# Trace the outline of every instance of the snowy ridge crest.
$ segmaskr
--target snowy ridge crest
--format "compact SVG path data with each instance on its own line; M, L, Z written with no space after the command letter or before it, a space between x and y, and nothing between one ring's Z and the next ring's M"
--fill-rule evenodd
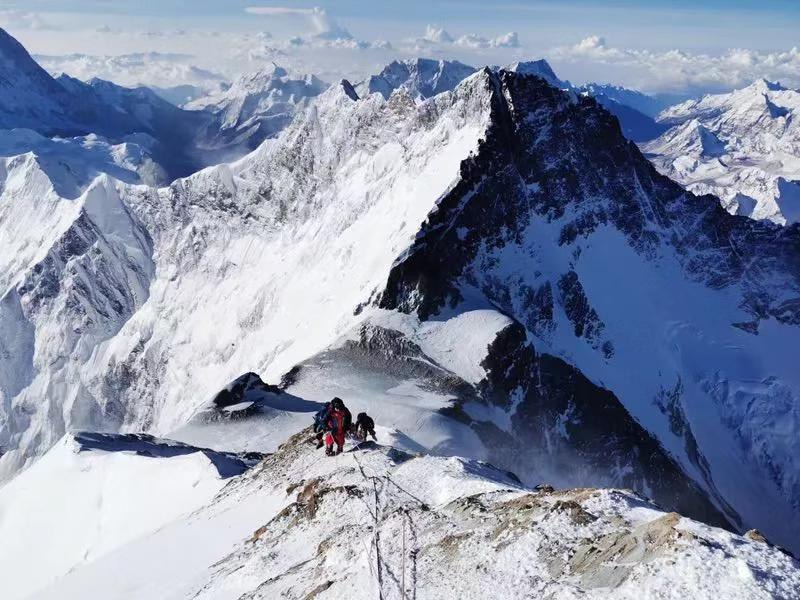
M791 597L800 582L800 564L753 533L752 540L663 511L630 491L585 488L558 491L545 484L534 489L522 487L513 477L485 463L456 457L415 456L370 441L335 458L321 458L306 441L309 429L292 437L275 453L210 497L199 490L190 501L198 508L158 527L148 527L114 547L90 545L85 559L55 580L47 562L38 569L45 585L34 598L76 598L112 588L122 600L150 591L169 590L167 598L306 597L311 594L341 597L355 594L393 599L405 596L456 598L468 593L514 597L540 592L567 597L577 592L595 598L653 596L711 598L722 592L729 599ZM105 495L106 528L113 525L126 504L125 498ZM173 459L125 457L130 472L135 466L164 467ZM162 567L165 548L181 548L181 559ZM101 464L83 465L84 478ZM165 506L154 512L162 519L170 510ZM25 474L32 479L42 462Z

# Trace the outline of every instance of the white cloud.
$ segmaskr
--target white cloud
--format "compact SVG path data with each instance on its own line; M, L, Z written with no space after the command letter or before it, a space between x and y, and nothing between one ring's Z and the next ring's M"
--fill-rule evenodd
M135 32L135 35L148 39L168 39L176 37L187 36L187 31L183 29L172 29L170 30L144 30Z
M299 8L280 6L251 6L244 9L246 13L257 15L268 16L302 15L309 15L314 9Z
M245 8L245 12L255 15L264 16L282 16L299 15L307 18L312 28L313 35L324 39L338 40L343 39L352 39L353 36L332 17L327 12L324 8L317 7L311 8L302 8L279 6L251 6Z
M7 29L51 30L57 29L55 26L46 20L39 14L32 12L16 10L0 10L0 25Z
M213 89L226 79L223 75L194 65L192 55L176 53L145 52L110 56L81 54L58 56L38 55L34 57L44 68L55 75L64 73L79 79L86 80L96 77L113 81L118 84L127 86L148 85L167 87L179 84L190 84L209 89Z
M386 50L393 46L386 40L368 41L356 39L347 29L340 24L323 8L302 8L274 6L266 7L252 6L245 9L246 13L262 16L278 16L297 15L305 17L308 21L311 30L307 36L293 36L282 42L285 47L331 48L353 50L381 49Z
M558 53L571 57L579 57L597 60L611 60L618 59L624 56L625 52L620 50L608 47L605 38L595 35L585 38L576 44L568 48L558 50Z
M315 31L315 36L325 39L351 39L354 37L346 29L341 26L322 8L316 7L309 14L310 19Z
M509 33L502 35L498 37L493 40L493 46L500 48L516 48L520 47L518 36L517 32L509 32Z
M717 55L691 53L677 49L659 52L647 50L617 48L609 45L604 38L596 35L585 38L573 46L557 48L553 51L554 58L570 62L618 67L622 69L627 84L655 91L668 90L672 91L683 90L691 92L730 89L747 85L759 78L778 80L790 86L800 86L800 50L796 47L786 51L774 52L762 52L748 49L736 48Z
M451 43L454 41L452 37L444 28L432 25L427 25L425 34L423 39L434 43Z
M495 38L490 38L474 33L469 33L461 36L456 39L443 27L428 24L423 37L406 41L406 49L412 52L433 52L442 53L450 51L455 47L471 50L478 50L502 48L520 48L517 32L510 32Z
M461 36L453 42L457 46L474 49L499 48L519 48L518 34L515 32L510 32L496 38L488 39L477 34L472 33Z

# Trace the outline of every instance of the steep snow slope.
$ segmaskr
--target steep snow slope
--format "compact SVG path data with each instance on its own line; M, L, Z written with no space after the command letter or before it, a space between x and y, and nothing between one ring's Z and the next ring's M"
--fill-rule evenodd
M5 31L0 28L0 129L23 128L33 130L45 136L77 136L96 135L106 137L113 145L131 141L131 136L137 136L136 142L145 149L167 173L170 178L186 175L207 164L204 157L197 153L195 139L197 132L210 122L209 115L196 111L185 111L164 100L147 88L128 89L103 80L93 79L87 83L64 75L55 79L42 69L19 43Z
M45 127L51 133L71 131L75 125L67 111L70 101L69 93L31 58L23 46L4 30L0 28L0 128L7 129L17 127L38 129Z
M311 74L300 78L292 78L285 69L274 64L259 71L241 76L227 89L189 102L184 107L191 110L203 110L213 115L214 119L209 124L201 142L204 146L215 149L242 146L250 150L254 149L266 138L274 137L290 123L298 111L304 110L312 99L324 91L328 85Z
M134 540L150 534L206 505L225 484L225 478L243 473L248 465L238 458L144 437L129 437L98 434L78 434L63 439L33 468L0 490L0 579L3 583L3 597L9 600L26 597L83 564L91 563Z
M212 168L157 192L143 187L114 188L110 182L89 190L110 209L121 195L126 203L111 226L128 227L136 239L102 236L95 244L120 241L119 259L96 265L94 285L70 287L70 265L93 256L92 242L59 249L60 240L83 237L80 203L57 202L66 232L37 230L30 252L30 260L15 271L27 282L4 291L3 319L18 333L20 351L11 347L17 381L5 394L1 445L13 448L0 459L6 469L21 466L27 458L47 448L69 427L97 426L166 432L179 426L226 381L250 369L274 380L295 363L325 348L360 318L352 313L383 281L394 259L412 242L418 226L442 192L457 178L460 161L477 147L478 139L487 126L489 95L484 85L467 86L418 108L410 99L385 101L379 95L357 102L349 84L334 87L276 143L268 143L239 164ZM80 309L77 315L64 311L74 321L58 320L60 306ZM53 253L62 275L37 265L49 265ZM10 210L29 210L21 201L10 205ZM12 223L17 215L12 211L4 222ZM80 324L89 310L88 327Z
M0 230L9 243L3 245L0 307L0 329L4 334L1 339L0 382L0 446L15 448L17 435L27 430L38 447L49 447L63 435L67 423L73 428L92 427L104 422L104 427L119 428L124 411L110 390L103 396L103 406L93 399L86 401L86 391L76 373L90 363L99 343L112 337L145 301L154 271L152 239L143 224L132 214L119 195L115 182L105 175L98 177L77 199L60 198L47 177L31 157L14 159L15 172L7 181ZM23 454L10 450L0 460L11 460L12 469L22 463Z
M459 458L415 457L392 448L371 443L331 459L303 441L309 432L303 432L250 471L234 479L201 508L77 567L34 598L68 599L111 594L116 598L293 598L474 598L497 597L620 598L798 598L800 564L766 543L727 533L662 510L632 493L620 490L524 488L510 475L482 463ZM107 497L107 510L124 510L130 503L118 495ZM152 470L157 459L128 457L127 461ZM25 539L13 542L23 558L33 559ZM78 501L76 509L89 508L89 502Z
M661 172L675 179L697 193L710 193L719 196L726 210L757 219L765 219L781 224L790 224L800 219L800 206L797 202L800 192L800 132L797 116L800 112L800 92L783 88L779 85L761 80L746 88L726 94L710 95L698 100L687 102L662 111L658 122L672 127L660 137L643 146Z

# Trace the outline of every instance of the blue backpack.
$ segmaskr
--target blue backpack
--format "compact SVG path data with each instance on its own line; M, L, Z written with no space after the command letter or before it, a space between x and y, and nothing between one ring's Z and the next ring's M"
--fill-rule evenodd
M328 418L331 405L329 401L325 406L314 415L314 427L315 431L320 431L324 429Z

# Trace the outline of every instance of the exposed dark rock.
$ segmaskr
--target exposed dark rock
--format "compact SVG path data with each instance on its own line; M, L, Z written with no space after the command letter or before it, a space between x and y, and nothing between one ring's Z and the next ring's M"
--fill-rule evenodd
M222 408L238 404L244 402L249 394L253 392L267 392L275 394L283 393L280 387L267 384L261 380L260 376L251 372L240 376L229 384L214 397L213 402L216 407Z
M560 359L546 354L537 354L527 341L524 328L518 324L512 324L500 333L490 347L484 366L488 377L478 386L482 399L506 407L511 397L517 401L516 411L512 417L513 439L493 438L481 423L474 426L492 451L491 462L527 474L539 471L538 462L547 461L549 471L579 483L582 476L595 485L612 485L641 491L648 490L660 504L706 522L730 528L732 511L726 516L710 501L704 491L693 482L650 433L635 420L612 393L595 385L576 369Z

